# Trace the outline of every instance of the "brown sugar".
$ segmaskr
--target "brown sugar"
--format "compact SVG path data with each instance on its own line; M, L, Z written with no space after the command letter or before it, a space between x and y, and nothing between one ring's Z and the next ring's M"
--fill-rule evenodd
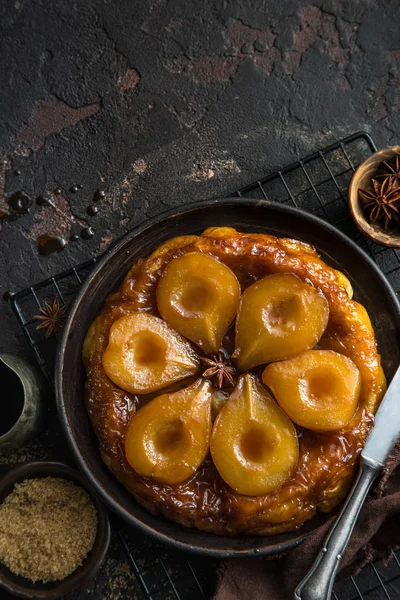
M74 483L60 478L48 477L26 480L15 485L14 489L0 506L0 560L14 573L25 577L34 582L40 580L44 582L63 579L74 571L83 561L94 544L97 528L97 513L95 507L86 491Z

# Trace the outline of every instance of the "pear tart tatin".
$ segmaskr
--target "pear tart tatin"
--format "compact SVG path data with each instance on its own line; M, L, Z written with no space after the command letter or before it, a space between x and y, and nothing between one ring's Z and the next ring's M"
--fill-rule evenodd
M82 352L86 373L86 404L106 464L143 507L180 523L219 534L270 534L297 529L318 511L329 512L343 499L351 486L357 459L373 423L374 416L386 387L374 333L366 310L352 299L352 286L343 274L325 264L311 246L299 241L261 234L241 233L229 227L207 229L202 235L178 237L163 244L148 258L136 262L117 291L111 295L89 329Z

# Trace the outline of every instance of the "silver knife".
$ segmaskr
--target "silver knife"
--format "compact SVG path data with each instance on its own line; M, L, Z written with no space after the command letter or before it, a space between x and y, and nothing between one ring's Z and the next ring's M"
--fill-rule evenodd
M360 469L353 487L312 568L295 590L294 600L330 600L335 578L342 556L347 546L362 506L372 484L381 471L387 458L400 435L400 366L396 372L384 397L375 418L375 424L367 439L365 446L361 453Z

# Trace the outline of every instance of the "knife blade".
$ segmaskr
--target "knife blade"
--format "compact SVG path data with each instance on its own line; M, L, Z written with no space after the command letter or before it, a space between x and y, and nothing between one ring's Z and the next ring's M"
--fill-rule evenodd
M362 458L367 464L383 467L388 456L400 435L400 366L396 372L389 386L377 412L373 428L361 453Z

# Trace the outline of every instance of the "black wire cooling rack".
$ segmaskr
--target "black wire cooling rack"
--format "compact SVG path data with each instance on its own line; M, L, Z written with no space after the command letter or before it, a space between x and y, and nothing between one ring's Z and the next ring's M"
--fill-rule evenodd
M263 178L235 192L232 196L255 197L292 205L318 216L334 225L361 246L373 259L387 277L397 295L400 295L400 251L381 247L365 239L354 225L347 207L347 188L356 166L377 148L368 133L357 133ZM128 558L137 583L136 597L141 600L203 600L211 596L215 582L215 573L218 563L210 558L194 556L168 548L137 532L133 532L118 520L114 520L114 529ZM97 260L93 259L10 296L11 306L41 369L52 386L56 341L54 337L46 338L42 330L36 330L38 322L34 317L50 298L57 297L62 305L68 306ZM358 575L336 583L333 597L337 600L398 600L400 596L400 553L394 553L388 568L379 563L368 565Z

